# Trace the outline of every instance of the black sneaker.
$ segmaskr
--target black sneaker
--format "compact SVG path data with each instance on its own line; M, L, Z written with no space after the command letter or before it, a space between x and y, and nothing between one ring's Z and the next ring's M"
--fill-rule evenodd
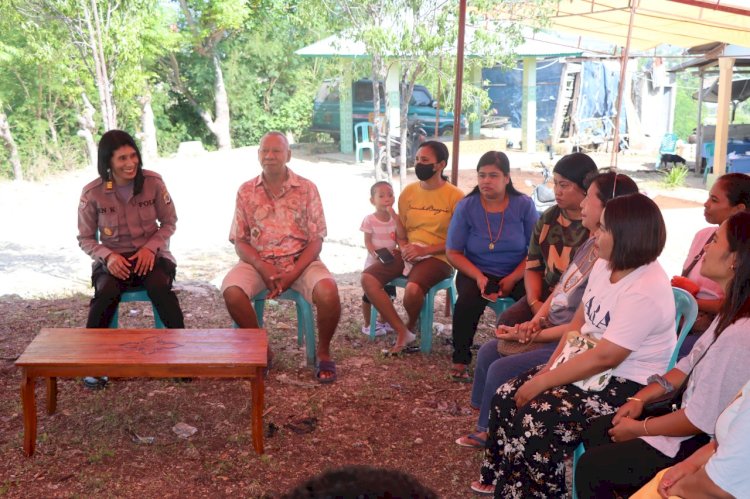
M108 376L96 377L88 376L83 378L82 382L84 386L88 389L93 390L99 390L105 388L108 382Z

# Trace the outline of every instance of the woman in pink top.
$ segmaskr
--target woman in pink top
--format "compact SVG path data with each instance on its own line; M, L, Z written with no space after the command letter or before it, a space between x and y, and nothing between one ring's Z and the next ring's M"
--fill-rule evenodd
M691 335L687 337L680 350L680 357L687 355L699 337L710 325L724 301L724 292L720 285L712 280L701 275L702 259L705 245L717 231L719 227L708 227L697 231L684 264L682 275L673 277L671 282L672 286L684 289L692 294L696 298L699 308L698 318L691 331ZM731 173L722 176L715 182L704 205L704 218L710 224L719 225L735 213L750 210L750 176L740 173Z

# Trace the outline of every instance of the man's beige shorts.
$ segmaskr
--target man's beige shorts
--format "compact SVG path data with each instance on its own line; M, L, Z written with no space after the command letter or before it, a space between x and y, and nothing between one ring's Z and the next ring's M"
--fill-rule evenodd
M240 260L227 274L222 283L221 289L222 293L228 288L232 286L236 286L242 289L252 301L252 298L267 288L261 276L253 266ZM313 303L312 295L315 285L320 281L324 279L334 279L333 275L329 272L326 266L320 261L316 260L311 263L291 286L291 288L300 293L309 303Z

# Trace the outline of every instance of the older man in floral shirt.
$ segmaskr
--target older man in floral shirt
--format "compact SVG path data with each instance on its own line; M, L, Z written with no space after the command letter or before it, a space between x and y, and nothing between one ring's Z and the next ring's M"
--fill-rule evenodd
M340 301L336 284L332 275L319 259L322 243L327 231L322 205L316 186L310 181L297 175L287 167L291 153L286 137L281 132L268 132L261 140L258 156L263 171L261 175L244 183L237 193L236 208L229 239L234 245L240 260L227 274L222 284L222 292L228 310L233 320L242 328L258 328L258 321L251 303L251 298L265 289L269 290L268 298L276 297L289 288L296 290L316 306L319 338L317 353L318 357L316 376L321 383L330 383L336 380L336 366L330 355L330 344L340 317ZM273 355L269 349L269 364Z

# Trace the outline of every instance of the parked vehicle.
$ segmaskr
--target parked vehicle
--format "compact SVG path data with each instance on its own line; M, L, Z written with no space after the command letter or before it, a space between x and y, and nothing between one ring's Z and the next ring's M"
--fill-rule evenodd
M415 85L409 105L408 114L409 124L416 120L420 121L428 136L434 135L435 129L436 114L438 114L438 127L439 135L453 135L454 113L442 111L436 112L437 103L432 97L427 88L421 85ZM325 80L319 89L315 98L311 130L315 132L329 133L334 139L338 139L340 127L340 120L339 85L338 80ZM352 83L352 98L353 124L368 121L372 122L374 110L372 80L362 79ZM384 85L380 83L380 89L381 113L385 113ZM466 133L466 120L462 116L461 133Z
M548 185L552 177L550 169L542 163L542 169L543 181L539 184L535 185L527 179L526 184L533 187L531 197L535 205L537 211L540 216L543 213L549 208L555 205L555 196L553 188Z
M428 135L421 121L417 119L409 123L407 133L406 156L406 167L411 168L414 166L416 153L421 144L427 140ZM390 153L392 161L392 170L397 170L400 166L401 146L400 129L395 129L390 139ZM378 145L379 149L380 167L383 172L387 171L386 137L381 137Z

